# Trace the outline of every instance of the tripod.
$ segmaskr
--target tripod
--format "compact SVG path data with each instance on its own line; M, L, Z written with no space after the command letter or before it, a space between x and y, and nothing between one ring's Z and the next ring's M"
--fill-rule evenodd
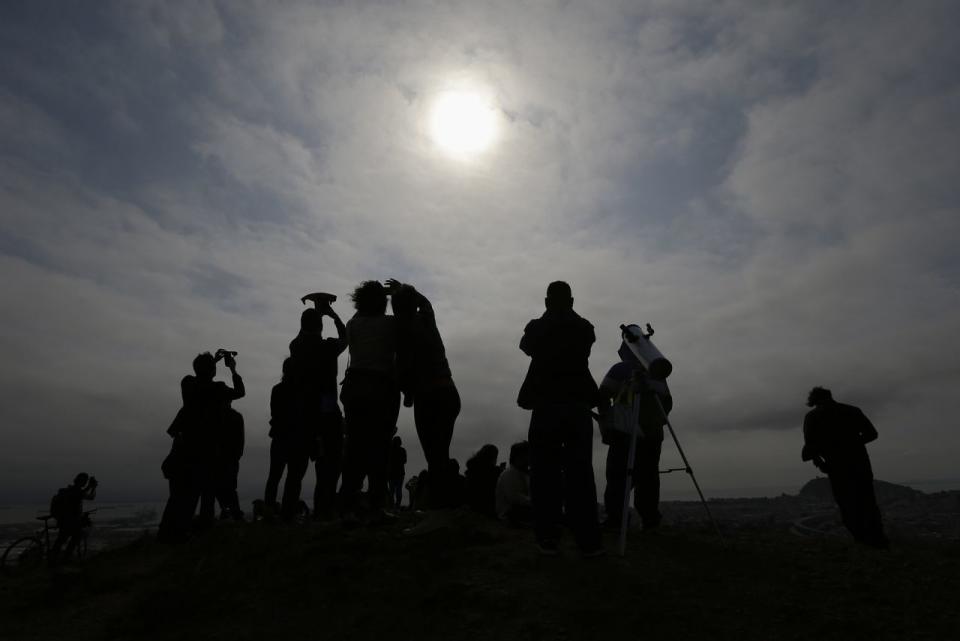
M716 522L713 518L708 505L674 430L657 393L649 387L645 372L637 368L629 383L630 387L629 392L632 397L630 412L630 444L628 456L619 543L620 556L625 556L627 529L628 529L630 496L633 484L633 476L636 454L641 404L642 399L649 395L654 399L661 418L667 426L683 462L684 468L673 468L660 471L661 474L677 471L684 471L689 474L708 517L720 541L725 542Z

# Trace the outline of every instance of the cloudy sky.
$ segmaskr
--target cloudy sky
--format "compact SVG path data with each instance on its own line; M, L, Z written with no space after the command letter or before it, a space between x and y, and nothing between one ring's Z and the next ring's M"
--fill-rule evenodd
M620 322L651 322L660 348L674 363L675 426L705 490L714 495L794 491L816 472L798 459L805 394L816 383L866 410L881 434L870 451L880 479L914 481L957 478L960 401L960 38L960 7L950 1L757 3L745 1L551 2L5 2L0 10L0 436L0 501L44 500L80 469L97 474L108 498L162 497L159 465L169 446L165 431L179 406L179 382L197 351L236 348L249 395L234 405L246 416L248 444L240 479L248 499L258 493L266 472L268 396L298 325L302 293L319 290L337 293L340 315L351 315L347 294L362 279L395 277L413 283L433 300L463 403L453 449L461 461L486 441L505 447L525 435L529 417L514 402L527 362L517 346L525 322L541 313L545 285L558 278L572 283L577 309L597 327L591 366L599 379L616 358ZM434 125L438 101L453 95L476 101L489 134L476 151L453 151ZM423 462L407 411L400 422L415 472ZM671 478L665 492L677 496L689 489L688 479ZM674 448L665 447L664 465L677 462Z

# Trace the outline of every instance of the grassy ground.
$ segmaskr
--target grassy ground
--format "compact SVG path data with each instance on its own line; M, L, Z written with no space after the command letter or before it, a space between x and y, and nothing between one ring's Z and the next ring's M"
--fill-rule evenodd
M433 530L410 536L411 516L381 529L344 531L338 525L285 527L260 523L220 528L189 544L173 548L158 545L150 538L102 554L67 572L0 581L0 638L9 639L390 639L640 639L654 636L672 639L897 639L959 639L960 627L957 604L960 549L956 544L900 543L889 553L861 550L841 540L803 539L775 529L739 530L724 548L708 531L690 527L667 529L656 535L632 534L628 556L583 560L571 546L558 558L539 557L527 532L507 530L469 514L457 513L437 519ZM606 543L611 551L616 544L612 533Z

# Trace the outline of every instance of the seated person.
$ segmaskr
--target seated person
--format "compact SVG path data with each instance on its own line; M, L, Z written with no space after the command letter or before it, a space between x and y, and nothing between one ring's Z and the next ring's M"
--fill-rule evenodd
M497 447L491 444L486 444L472 457L467 461L465 479L468 505L476 511L489 516L495 516L495 491L497 480L501 470L497 465L498 451Z
M496 486L496 512L499 519L514 525L530 524L532 517L529 484L529 445L527 441L521 441L513 445L510 450L509 465L499 476Z

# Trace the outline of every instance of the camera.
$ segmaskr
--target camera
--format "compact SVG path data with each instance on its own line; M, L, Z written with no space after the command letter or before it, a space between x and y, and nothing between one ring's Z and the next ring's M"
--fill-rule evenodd
M221 348L215 352L214 358L216 362L228 356L232 358L236 357L238 353L237 351L228 350Z

